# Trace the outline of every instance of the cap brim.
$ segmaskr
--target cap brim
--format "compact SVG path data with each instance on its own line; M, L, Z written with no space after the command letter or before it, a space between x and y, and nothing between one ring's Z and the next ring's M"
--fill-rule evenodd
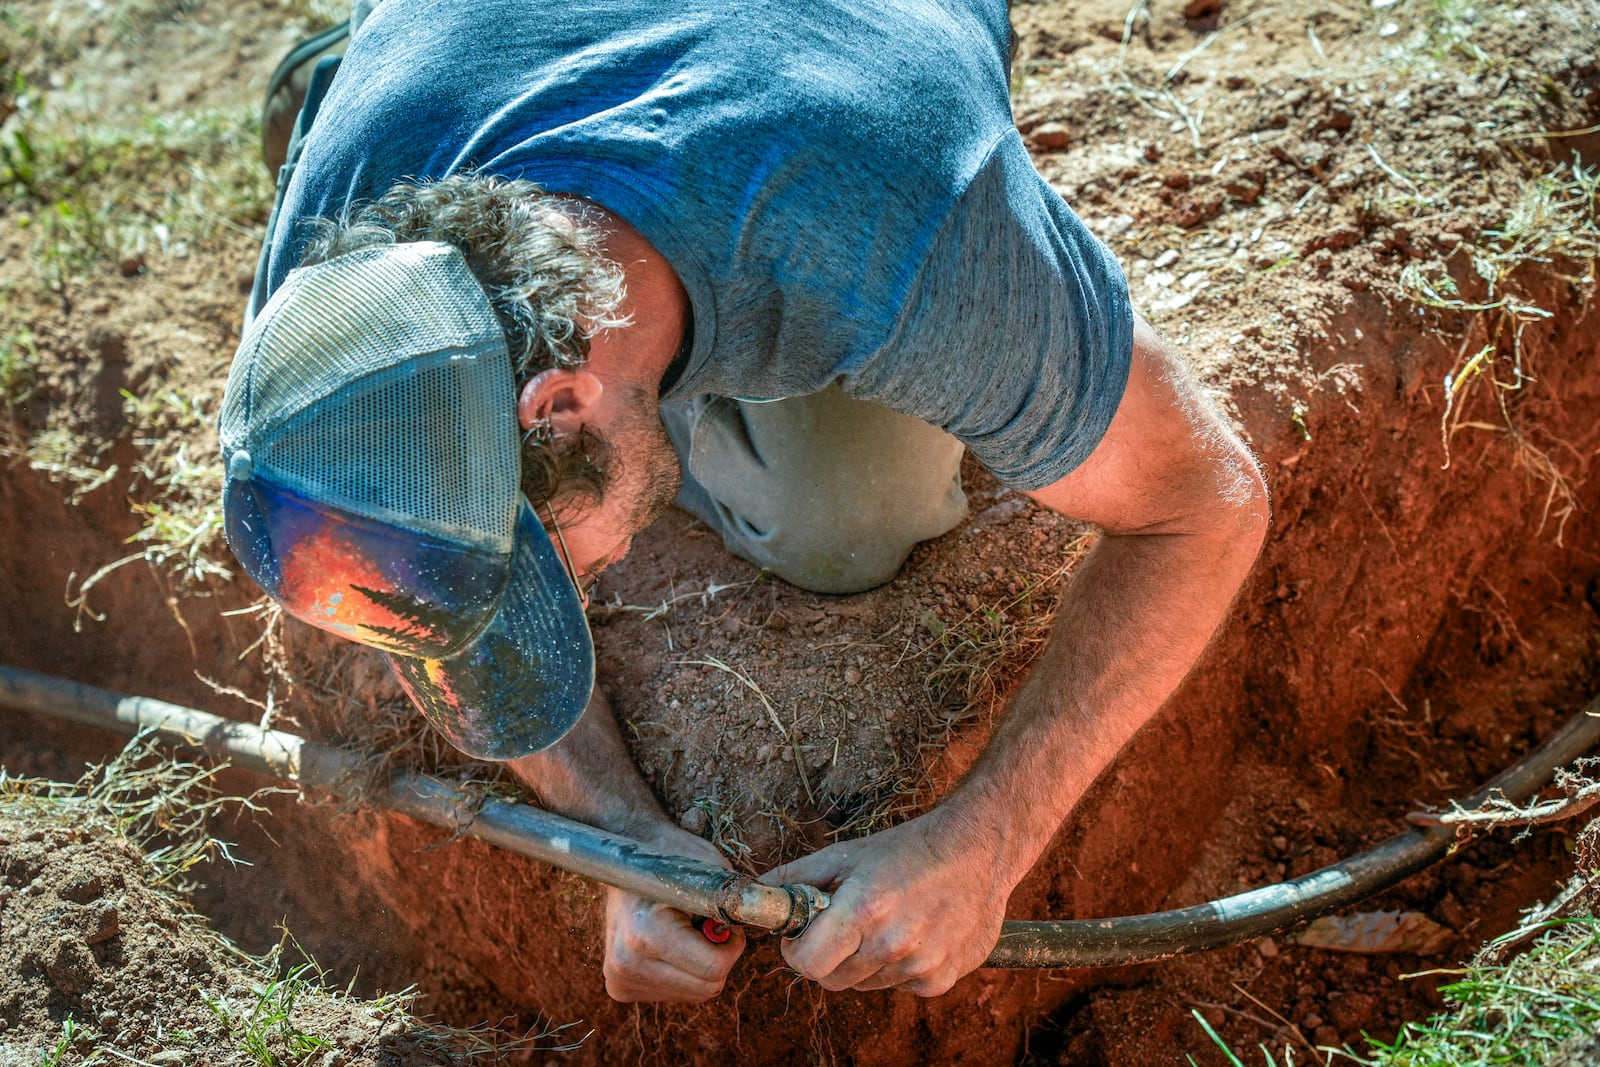
M459 652L445 659L414 658L386 653L402 684L423 715L454 747L475 758L499 762L524 757L556 743L578 722L592 693L595 677L593 645L581 601L569 575L540 523L524 499L519 505L514 556L498 611L483 631Z

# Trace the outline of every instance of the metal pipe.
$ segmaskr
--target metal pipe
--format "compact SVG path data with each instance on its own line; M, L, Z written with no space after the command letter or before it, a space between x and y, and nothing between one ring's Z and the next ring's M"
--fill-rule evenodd
M473 797L440 781L410 772L391 778L379 805L698 915L798 936L827 898L809 885L766 886L742 874L691 859L658 852L638 842L527 805L488 800L479 805ZM124 695L91 686L0 665L0 704L129 735L148 729L172 743L204 751L237 766L344 795L352 795L364 760L354 752L154 699Z
M1471 832L1456 826L1412 828L1361 854L1293 880L1191 907L1150 914L1093 920L1007 921L986 967L1090 967L1146 962L1218 947L1273 933L1369 897L1440 859ZM771 887L713 865L652 851L642 844L526 805L489 800L478 806L472 797L426 775L406 774L391 779L383 804L388 808L693 913L798 936L827 898L812 886ZM362 759L355 753L174 705L0 666L0 703L130 735L145 728L243 767L343 794L349 792ZM1460 803L1469 810L1494 795L1519 804L1534 796L1559 768L1600 743L1600 701L1598 697L1541 745Z

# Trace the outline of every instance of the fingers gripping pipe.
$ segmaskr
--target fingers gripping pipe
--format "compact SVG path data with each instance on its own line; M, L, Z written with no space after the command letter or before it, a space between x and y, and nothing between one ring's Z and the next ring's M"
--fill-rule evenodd
M496 801L484 802L444 782L410 773L391 780L384 807L628 891L696 915L707 915L727 923L757 927L797 938L827 903L827 896L812 887L800 885L767 886L739 873L689 858L658 852L636 841L526 805ZM5 693L0 675L0 699ZM339 791L329 783L314 783ZM307 748L323 748L303 741Z
M1157 913L1096 920L1008 921L985 966L1010 968L1087 967L1145 962L1226 945L1277 932L1364 899L1443 858L1470 833L1453 826L1412 828L1357 856L1292 880L1196 906ZM388 808L689 912L798 937L829 901L816 887L794 883L775 887L713 865L653 851L642 844L526 805L479 799L445 783L409 773L392 779L381 802ZM0 667L0 704L128 734L149 729L170 742L204 750L238 766L341 794L350 793L362 758L355 753L148 698L133 697L13 668ZM1600 743L1600 697L1538 747L1459 804L1471 810L1493 796L1523 804L1550 780L1555 771Z

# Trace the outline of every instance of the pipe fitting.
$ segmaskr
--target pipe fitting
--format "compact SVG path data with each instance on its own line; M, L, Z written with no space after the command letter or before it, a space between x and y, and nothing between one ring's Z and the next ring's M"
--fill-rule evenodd
M800 883L784 883L781 887L789 896L791 903L791 913L789 921L778 931L787 940L794 940L801 937L819 912L829 907L832 901L828 894L808 884Z

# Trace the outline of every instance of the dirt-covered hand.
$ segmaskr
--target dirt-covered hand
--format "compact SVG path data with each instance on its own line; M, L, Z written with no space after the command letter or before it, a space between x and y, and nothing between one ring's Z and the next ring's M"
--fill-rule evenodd
M608 890L605 913L605 958L603 970L607 992L613 999L624 1002L703 1002L717 995L746 944L744 932L735 926L727 943L714 944L692 925L692 917L681 911L614 888ZM727 866L725 859L707 842L683 831L664 827L647 842L653 848Z
M939 996L982 962L997 943L1011 886L1001 880L988 852L968 841L937 811L867 838L833 845L767 873L761 880L770 884L804 882L831 892L831 905L819 913L801 938L784 943L783 955L796 970L830 990L900 988L922 996Z

